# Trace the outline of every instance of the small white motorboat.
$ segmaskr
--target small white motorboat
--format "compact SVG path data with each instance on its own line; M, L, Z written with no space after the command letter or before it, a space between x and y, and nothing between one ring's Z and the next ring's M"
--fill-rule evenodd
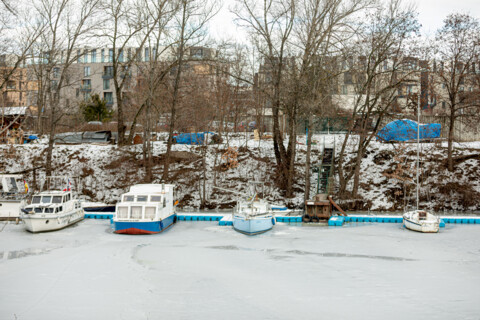
M28 190L28 186L27 184L21 175L2 174L0 177L0 220L14 220L20 217L21 209L25 207L27 203L26 198Z
M440 219L434 215L424 210L416 210L407 212L403 216L403 223L405 227L411 230L420 232L429 233L435 233L439 231Z
M233 214L233 228L237 231L249 235L254 235L262 233L272 229L276 222L273 211L270 205L263 200L259 200L254 197L252 201L238 201Z
M33 233L57 230L64 228L84 219L84 212L82 207L80 201L74 198L71 190L69 188L62 191L45 191L33 196L31 203L21 210L22 211L21 218L24 222L27 230Z

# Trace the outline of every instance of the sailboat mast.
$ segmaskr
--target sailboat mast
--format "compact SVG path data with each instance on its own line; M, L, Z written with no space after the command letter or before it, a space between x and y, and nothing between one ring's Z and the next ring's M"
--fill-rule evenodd
M419 89L417 100L417 151L416 172L416 209L419 210L419 147L420 127L420 91Z

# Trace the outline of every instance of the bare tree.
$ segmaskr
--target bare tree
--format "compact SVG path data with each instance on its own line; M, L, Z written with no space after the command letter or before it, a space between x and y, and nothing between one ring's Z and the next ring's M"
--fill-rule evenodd
M87 39L93 27L96 11L100 0L40 0L36 5L36 12L41 20L46 24L46 28L35 48L35 62L33 66L38 81L42 88L40 94L44 96L44 106L49 110L48 114L50 123L49 132L49 140L46 159L46 176L52 175L52 155L56 129L57 125L65 114L65 108L69 105L66 91L75 81L72 70L72 66L79 58L76 52L77 46Z
M164 166L162 180L168 181L168 177L170 160L170 154L173 142L173 134L175 126L177 108L180 98L180 93L183 69L187 61L186 57L188 53L189 48L201 43L205 38L205 25L217 12L214 2L210 3L206 0L181 0L178 14L175 25L178 32L175 36L175 40L173 43L177 46L176 55L176 65L175 74L172 83L172 93L170 105L170 113L169 134L167 142L167 150L165 156Z
M346 197L346 192L349 181L353 177L353 186L351 194L356 199L358 192L362 160L371 141L375 137L383 118L396 102L398 94L398 88L418 74L417 66L412 67L408 52L406 50L408 42L418 29L418 25L413 8L403 6L400 0L391 0L385 7L381 6L374 10L354 44L354 49L346 54L344 63L345 67L343 76L345 85L351 84L354 90L353 99L353 110L351 110L351 122L341 148L338 161L338 173L340 185L340 194ZM346 148L354 134L357 134L355 153L352 162L347 162Z
M238 0L235 12L239 24L249 30L253 42L262 60L259 83L271 104L273 119L273 136L274 150L278 171L281 177L281 185L285 190L287 198L293 196L292 180L289 176L293 169L289 166L294 155L295 144L294 137L290 136L288 151L285 147L283 137L280 131L280 115L282 108L282 84L284 80L285 66L287 62L288 41L291 35L296 16L296 5L294 0L267 0L260 3L248 0ZM295 123L295 118L290 118L291 125Z
M443 27L439 29L435 38L435 56L438 60L435 67L434 74L434 89L438 99L446 101L446 110L449 125L448 132L448 148L447 159L449 171L453 171L453 151L454 129L457 119L462 118L477 116L480 110L480 89L478 85L477 71L480 66L480 25L478 20L467 14L451 14L444 21Z

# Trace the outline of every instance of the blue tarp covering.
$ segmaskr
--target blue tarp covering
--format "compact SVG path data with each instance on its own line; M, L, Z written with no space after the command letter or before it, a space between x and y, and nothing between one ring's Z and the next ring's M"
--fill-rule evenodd
M396 120L389 123L382 129L377 133L377 139L383 141L402 141L413 140L417 139L417 122L407 119L400 120ZM441 124L437 124L420 124L420 139L426 139L439 138L441 131Z
M213 135L213 133L209 132L202 132L200 133L181 133L174 137L174 141L178 144L190 144L199 145L204 143L205 135L205 134L209 134L209 133Z

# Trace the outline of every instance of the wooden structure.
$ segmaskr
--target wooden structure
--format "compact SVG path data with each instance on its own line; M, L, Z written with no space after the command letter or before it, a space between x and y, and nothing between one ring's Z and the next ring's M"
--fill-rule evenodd
M333 181L335 158L335 144L331 145L324 145L319 165L314 167L314 172L317 172L317 193L313 200L309 200L305 202L305 210L303 218L303 222L316 222L328 220L332 216L333 208L334 206L340 213L340 215L346 216L345 212L335 203L329 194L332 187Z

